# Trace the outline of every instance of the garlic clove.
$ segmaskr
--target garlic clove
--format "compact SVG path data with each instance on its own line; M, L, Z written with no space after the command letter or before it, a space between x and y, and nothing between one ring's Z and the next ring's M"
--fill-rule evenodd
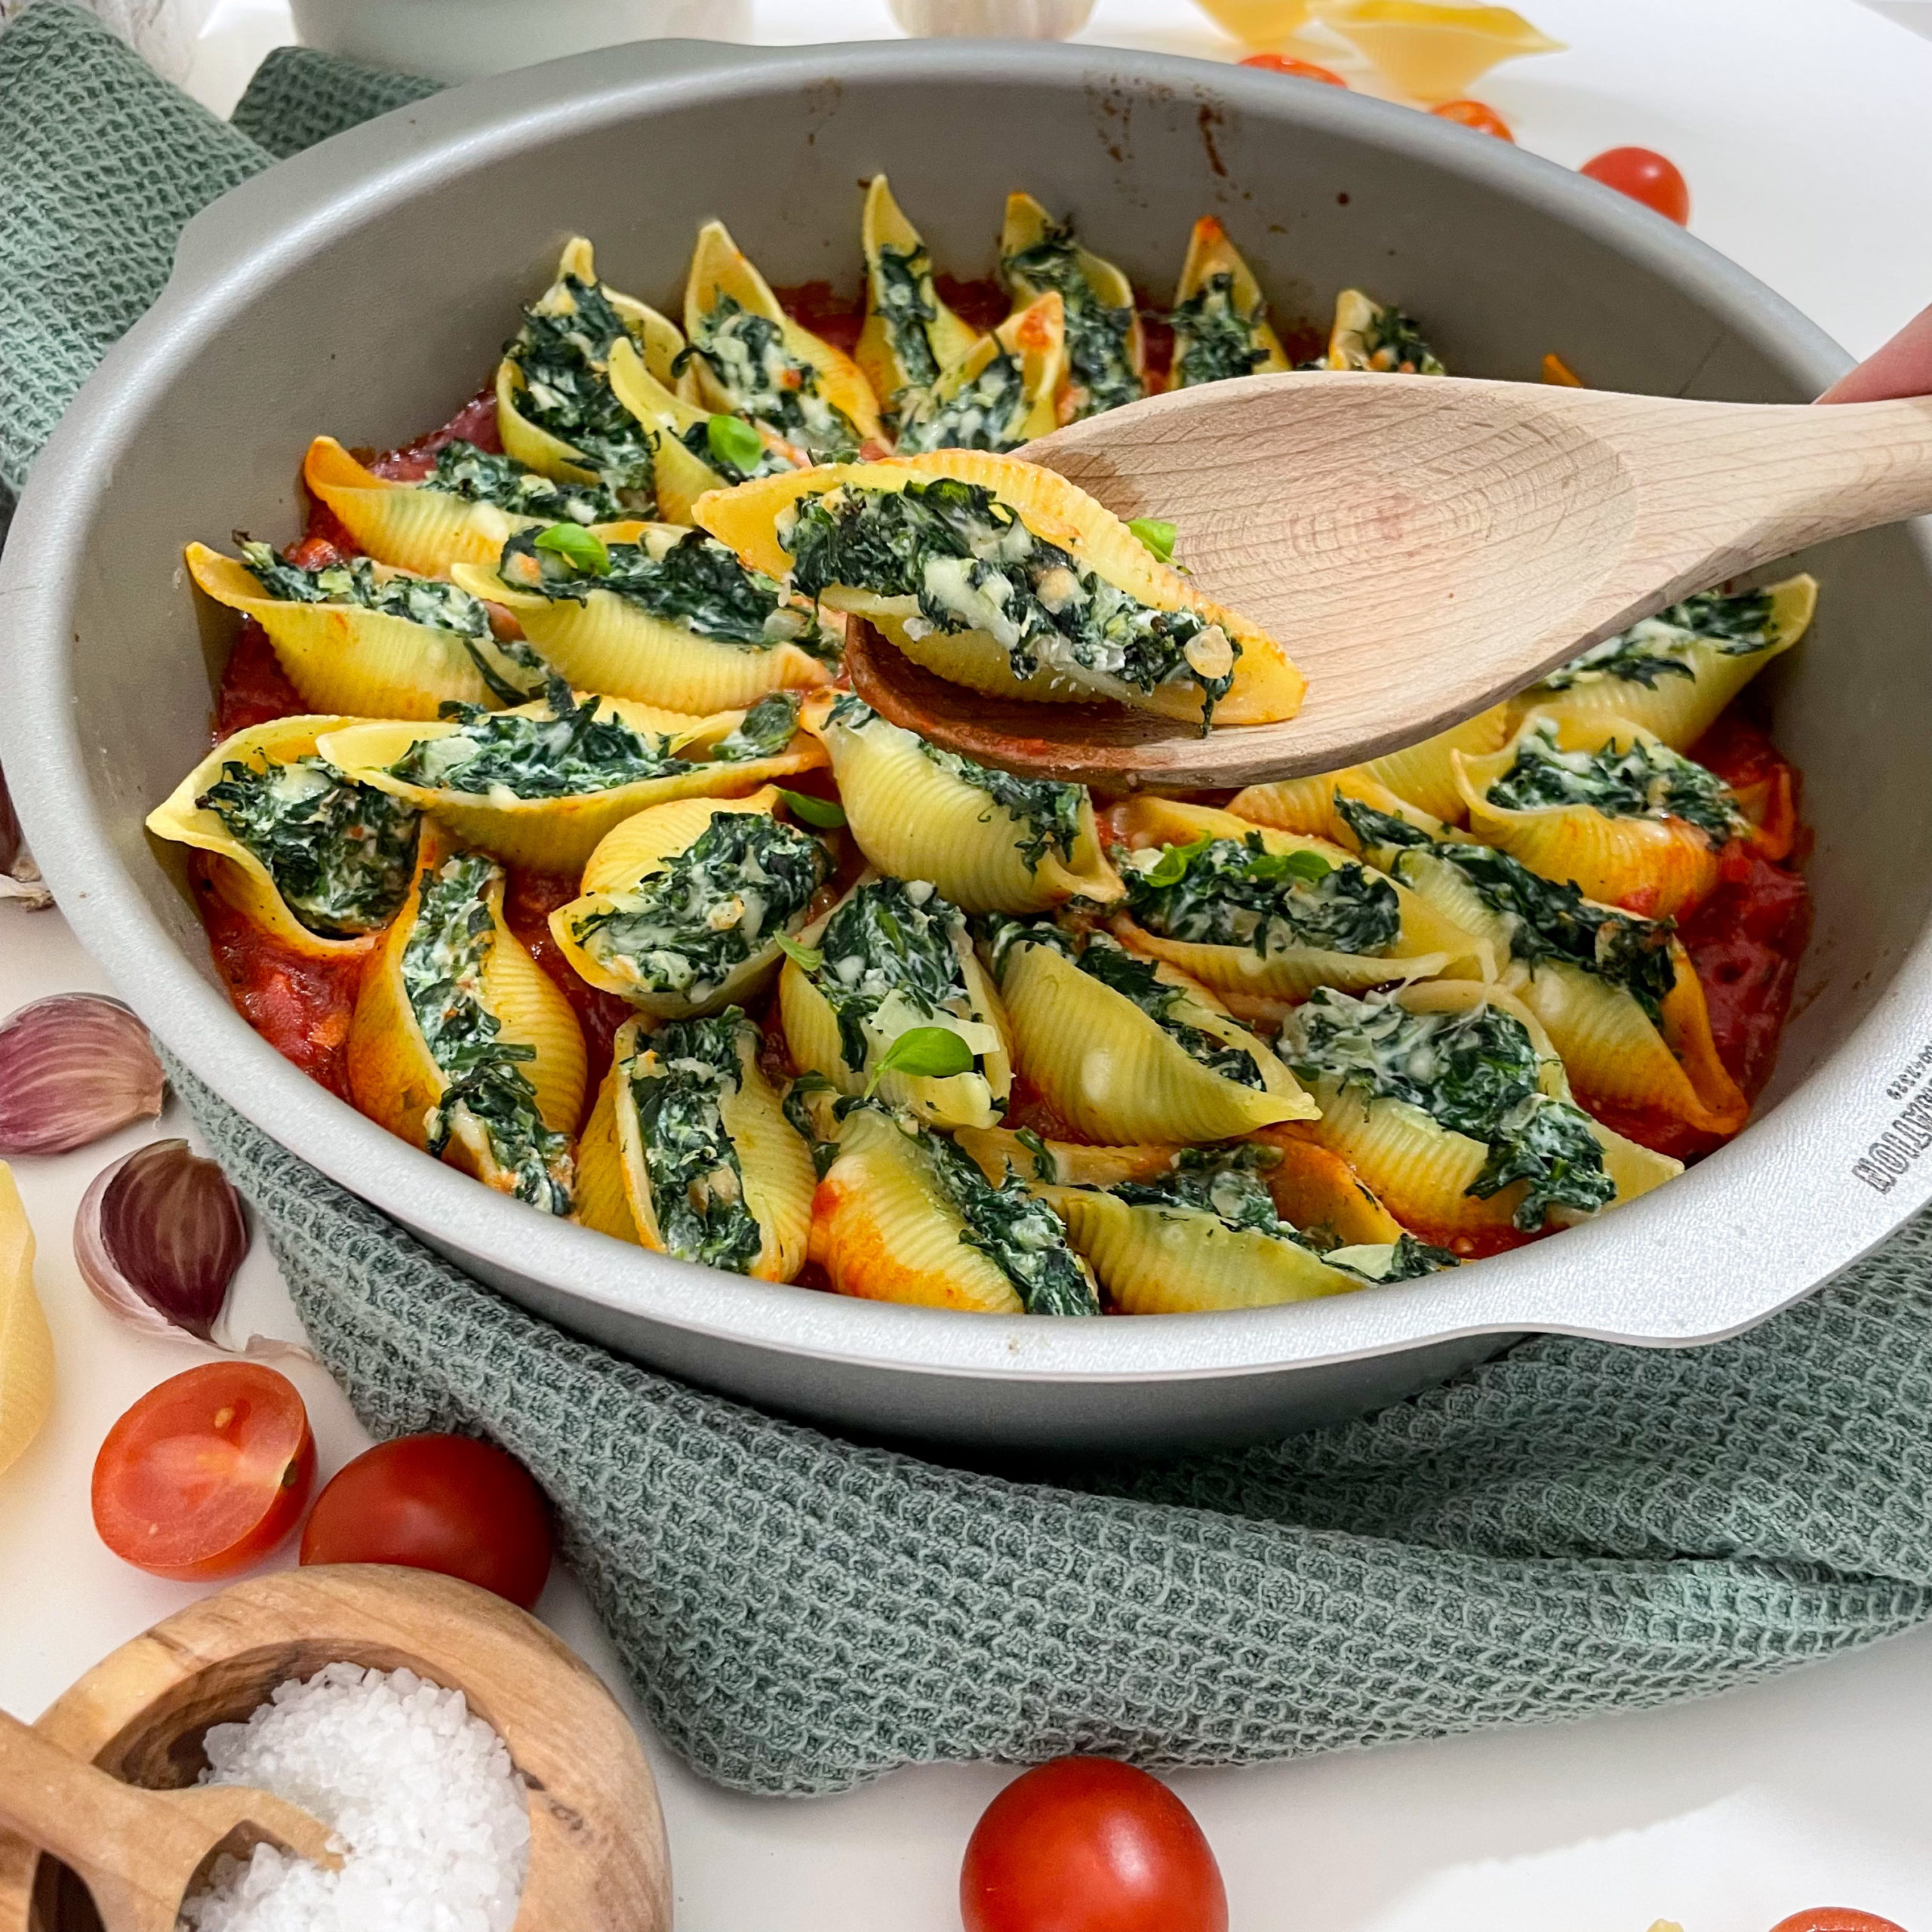
M54 1374L51 1335L32 1283L35 1243L27 1217L10 1169L0 1161L0 1473L17 1458L43 1424L51 1404Z
M32 1002L0 1023L0 1157L60 1153L92 1143L133 1121L159 1114L165 1094L164 1075L145 1027L120 1001L93 994L65 994Z
M4 772L0 771L0 898L20 900L28 910L43 909L52 903L52 897L42 882L38 869L23 847L22 831L7 788Z
M93 1182L77 1211L74 1235L75 1260L90 1288L104 1306L130 1325L153 1334L177 1331L213 1343L235 1274L248 1251L251 1239L238 1195L215 1163L195 1155L183 1139L151 1143L109 1166Z

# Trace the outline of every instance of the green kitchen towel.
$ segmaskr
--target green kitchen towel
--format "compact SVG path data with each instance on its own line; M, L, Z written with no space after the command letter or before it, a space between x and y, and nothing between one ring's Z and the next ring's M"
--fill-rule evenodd
M822 1793L922 1760L1039 1758L1085 1749L1164 1765L1236 1763L1629 1707L1715 1691L1902 1630L1932 1614L1932 1221L1919 1222L1820 1295L1738 1340L1694 1352L1641 1351L1546 1337L1367 1420L1244 1452L1028 1484L958 1471L777 1421L628 1364L510 1306L285 1152L177 1068L175 1087L255 1211L317 1349L377 1433L446 1426L490 1435L521 1458L552 1497L567 1546L662 1734L705 1776L754 1792ZM248 142L165 88L84 16L45 0L0 39L0 455L17 478L92 358L164 279L173 237L188 215L281 146L395 99L318 56L278 55L250 94ZM48 262L60 263L62 300L42 299Z

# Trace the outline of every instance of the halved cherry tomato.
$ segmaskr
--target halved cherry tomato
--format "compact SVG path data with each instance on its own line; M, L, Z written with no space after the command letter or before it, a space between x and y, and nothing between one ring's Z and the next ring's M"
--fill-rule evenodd
M1626 146L1604 152L1583 164L1580 171L1584 175L1634 199L1681 226L1688 224L1691 200L1687 183L1675 165L1659 152L1639 147Z
M1161 1782L1131 1767L1106 1759L1072 1756L1031 1770L1005 1786L984 1812L968 1843L961 1875L961 1909L966 1932L1226 1932L1229 1912L1221 1875L1206 1838L1187 1807Z
M1487 104L1471 99L1457 99L1442 103L1429 110L1436 116L1514 143L1513 133L1501 115Z
M1238 64L1346 88L1349 85L1343 77L1324 66L1274 52L1262 52L1244 57Z
M1893 1921L1857 1909L1840 1907L1819 1907L1802 1911L1782 1920L1770 1932L1903 1932Z
M301 1564L379 1563L426 1569L461 1578L529 1609L541 1595L552 1562L552 1534L548 1509L542 1493L521 1464L501 1449L471 1438L424 1433L379 1444L349 1463L325 1484L304 1529L300 1551Z
M284 1541L299 1520L313 1481L315 1447L300 1395L283 1375L254 1362L237 1361L211 1363L170 1378L142 1396L111 1428L96 1459L91 1482L92 1513L99 1535L114 1554L145 1571L178 1580L202 1581L231 1575L267 1555Z

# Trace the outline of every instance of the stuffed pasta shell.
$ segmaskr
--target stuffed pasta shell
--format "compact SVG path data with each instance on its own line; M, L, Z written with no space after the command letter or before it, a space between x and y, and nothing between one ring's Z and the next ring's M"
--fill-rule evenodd
M961 451L766 478L701 500L697 518L754 569L775 576L788 571L798 592L868 619L908 656L946 678L992 695L1062 702L1107 698L1184 721L1254 723L1293 716L1306 682L1278 644L1240 617L1208 601L1185 576L1157 561L1124 525L1057 474L1004 456Z
M1119 897L1121 884L1100 851L1092 803L1084 786L1020 778L942 749L884 718L850 692L809 700L803 720L826 746L851 832L867 860L884 874L932 881L943 897L967 912L1043 911L1076 897L1103 902Z
M504 453L528 467L561 481L602 484L632 514L649 516L656 511L651 433L617 398L609 380L609 361L615 346L627 341L636 345L647 367L666 383L677 384L676 362L685 345L675 324L645 304L607 288L597 277L590 243L580 236L566 244L555 281L540 300L525 309L522 327L506 349L496 378L498 430Z
M1066 348L1063 303L1057 293L1050 291L977 341L907 408L900 422L897 448L902 455L951 448L1003 451L1014 449L1055 428L1055 398L1062 383Z
M1573 1103L1563 1063L1540 1024L1517 998L1491 983L1439 981L1360 998L1321 988L1284 1019L1276 1050L1321 1103L1315 1137L1348 1161L1401 1223L1432 1239L1509 1238L1574 1221L1646 1192L1681 1171L1681 1164L1614 1134Z
M573 1140L581 1116L587 1065L583 1038L568 1001L503 922L504 872L486 855L450 845L432 826L423 832L419 869L408 899L364 974L349 1036L346 1066L355 1106L395 1134L459 1167L494 1189L559 1217L571 1212L574 1183Z
M1209 215L1195 223L1169 320L1174 333L1174 352L1168 386L1172 390L1245 375L1285 371L1291 365L1269 322L1266 300L1248 266L1217 219Z
M573 969L592 985L628 999L645 1013L664 1019L703 1015L749 999L768 978L780 958L780 937L795 936L811 918L814 901L832 873L832 859L820 839L776 817L780 794L769 786L742 799L688 798L653 806L623 821L598 844L584 870L582 894L550 915L550 931Z
M737 248L722 222L712 221L700 229L688 275L685 300L685 329L688 342L677 367L695 372L700 398L717 411L739 415L771 431L816 460L847 461L881 437L878 403L857 363L788 316L759 271Z
M1061 1120L1094 1142L1196 1141L1232 1138L1277 1122L1314 1118L1316 1105L1257 1037L1238 1024L1210 991L1167 963L1138 957L1105 931L1073 931L1048 918L994 919L983 924L989 960L1008 1017L1017 1066Z
M1395 306L1380 304L1359 290L1349 289L1338 295L1324 364L1326 368L1434 376L1444 375L1445 369L1413 319Z
M931 261L923 239L900 209L884 173L874 176L867 187L862 216L861 236L866 272L866 315L857 349L857 359L881 405L896 425L918 406L944 372L961 361L975 345L975 331L945 304L934 286Z
M193 543L185 554L192 577L206 595L260 623L285 672L306 702L321 711L366 717L433 720L444 703L516 703L542 685L543 663L521 640L498 640L482 601L455 584L392 568L361 556L306 565L282 557L266 543L243 541L240 561Z
M1803 636L1816 610L1817 580L1800 574L1758 591L1700 592L1586 651L1515 700L1511 714L1518 721L1534 710L1564 719L1614 715L1653 732L1663 743L1680 752L1690 749L1752 678Z
M596 528L605 536L617 536L626 512L603 483L558 481L504 455L486 451L465 441L452 441L436 450L429 472L417 481L379 477L330 437L312 441L304 460L303 481L312 497L327 506L361 548L379 562L423 576L444 576L456 562L491 565L514 532L563 522Z
M1125 888L1125 910L1113 923L1116 934L1136 951L1169 962L1214 990L1239 1012L1244 999L1291 1002L1321 984L1351 989L1432 977L1451 971L1486 977L1494 970L1492 946L1390 878L1324 840L1257 827L1227 811L1152 797L1137 798L1108 813L1109 830L1123 841L1112 853Z
M1120 269L1078 244L1072 218L1057 223L1038 202L1022 192L1008 198L1000 245L1000 272L1017 308L1027 306L1050 291L1059 294L1064 306L1066 365L1057 413L1061 423L1075 420L1135 401L1146 392L1144 340L1131 282Z
M1084 1315L1100 1312L1091 1271L1069 1247L1059 1217L1016 1179L992 1182L958 1146L907 1112L893 1112L874 1100L851 1104L838 1127L836 1152L814 1195L810 1252L837 1291L850 1296L986 1313Z
M962 914L924 880L868 876L789 948L780 983L780 1007L794 1063L826 1077L846 1095L878 1094L889 1106L909 1108L921 1118L942 1126L990 1126L1000 1117L1012 1085L1012 1063L1004 1013L972 945ZM929 1075L906 1058L915 1049L943 1051L959 1070Z
M508 711L455 706L437 724L355 724L331 733L322 753L359 781L432 814L466 842L507 863L553 873L580 873L600 841L618 824L648 806L685 797L744 794L780 777L824 764L826 754L817 741L798 730L796 694L777 692L749 709L697 719L626 701L577 693L554 679L541 699Z
M668 1022L649 1034L634 1020L618 1031L611 1063L578 1149L577 1220L657 1253L773 1282L792 1280L806 1261L815 1177L808 1146L783 1113L780 1097L758 1065L759 1031L739 1008L731 1007L712 1017Z
M699 531L666 524L637 526L636 540L605 544L587 532L567 529L521 533L509 540L493 571L458 564L453 574L467 591L508 608L549 665L575 688L702 715L750 704L771 691L826 684L840 645L808 608L787 596L780 583L742 565L730 550Z
M414 804L360 783L321 752L319 740L354 721L334 716L298 716L275 720L231 735L196 768L146 822L155 836L214 854L211 878L217 894L287 948L313 958L334 958L365 952L404 905L414 880L421 816Z

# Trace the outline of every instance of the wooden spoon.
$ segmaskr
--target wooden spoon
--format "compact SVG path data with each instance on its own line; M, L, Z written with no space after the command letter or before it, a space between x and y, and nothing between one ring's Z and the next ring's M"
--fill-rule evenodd
M223 1852L245 1860L257 1843L267 1842L334 1869L341 1860L328 1849L331 1830L306 1812L266 1792L241 1786L198 1786L170 1791L149 1791L128 1784L71 1755L7 1713L0 1711L0 1822L60 1859L85 1879L106 1932L173 1932L183 1899Z
M1313 371L1244 378L1158 396L1059 430L1018 453L1065 475L1122 518L1161 518L1178 525L1177 554L1204 591L1277 638L1309 679L1302 712L1286 723L1198 731L1115 704L1066 705L994 700L932 676L856 620L847 658L859 694L884 715L947 748L1022 774L1087 782L1107 790L1240 786L1340 768L1425 738L1526 686L1580 651L1690 592L1822 540L1932 512L1932 397L1829 407L1734 405L1475 380Z

